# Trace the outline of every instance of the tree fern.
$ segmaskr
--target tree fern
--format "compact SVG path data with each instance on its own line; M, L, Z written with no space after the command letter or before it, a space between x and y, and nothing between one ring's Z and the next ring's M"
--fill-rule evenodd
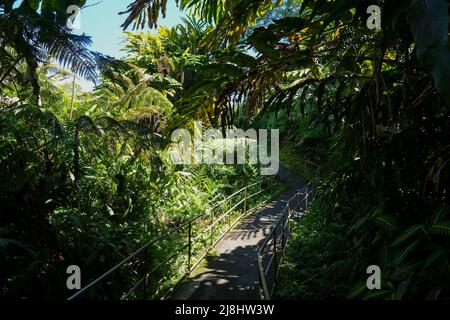
M433 225L428 229L431 234L446 236L450 236L450 221L443 221Z
M422 225L415 225L408 228L402 233L391 243L391 247L393 247L397 246L407 240L412 236L417 233L417 231L421 230L425 232L424 226Z

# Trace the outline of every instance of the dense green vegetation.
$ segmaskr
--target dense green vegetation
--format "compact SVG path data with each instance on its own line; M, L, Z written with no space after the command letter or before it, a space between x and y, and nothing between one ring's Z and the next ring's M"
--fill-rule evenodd
M50 46L61 46L56 53L44 47L32 47L33 43L27 49L42 50L38 67L28 65L7 30L2 28L2 94L0 118L1 153L0 186L1 192L0 211L1 279L2 295L7 297L48 298L68 297L70 293L66 287L66 267L71 264L80 265L87 283L107 270L149 241L203 212L214 203L244 186L260 179L256 166L208 166L204 165L185 167L171 163L166 147L168 139L164 132L172 120L173 104L180 96L184 86L188 86L194 76L193 71L206 57L196 53L197 39L203 34L205 24L192 20L173 30L160 29L160 36L141 34L129 34L126 49L129 53L127 61L116 61L85 49L86 38L75 37L59 25L50 26L61 33L54 36L68 37L61 42L55 38ZM73 74L55 63L66 63L79 74L84 75L84 66L97 63L96 58L101 59L100 84L93 92L82 92L80 88L72 87ZM114 287L109 286L107 294L100 292L90 294L90 298L119 297L120 290L134 286L133 271L123 272ZM9 19L35 19L40 23L45 21L44 13L38 15L25 4L11 13L2 15L2 26L7 24ZM153 248L152 263L155 264L177 250L176 242L164 248ZM72 45L82 52L71 54ZM16 35L19 39L24 30L16 30ZM36 82L26 79L31 73ZM95 69L86 71L94 74ZM31 24L23 27L37 27Z
M395 0L377 1L382 13L381 31L367 28L367 8L374 3L364 0L309 0L273 1L179 0L180 7L189 12L189 17L172 29L160 27L157 33L127 32L126 57L120 61L89 50L90 37L73 35L65 26L67 1L0 0L0 257L2 294L7 297L61 297L65 290L65 266L82 262L83 272L95 278L145 242L205 210L208 202L220 198L258 179L258 166L174 166L168 159L167 149L173 129L191 126L196 119L222 129L229 127L280 129L283 147L280 160L315 184L316 199L306 218L296 227L282 271L277 296L284 299L313 298L449 299L450 293L450 271L448 175L450 113L448 106L450 99L448 25L448 0ZM124 16L124 27L155 27L159 17L165 13L167 1L134 0ZM382 290L366 290L366 267L378 264L382 271ZM74 74L98 82L93 92L82 92L73 81L64 84L61 79L74 79ZM158 259L163 259L168 251L160 251ZM69 1L83 6L86 1Z

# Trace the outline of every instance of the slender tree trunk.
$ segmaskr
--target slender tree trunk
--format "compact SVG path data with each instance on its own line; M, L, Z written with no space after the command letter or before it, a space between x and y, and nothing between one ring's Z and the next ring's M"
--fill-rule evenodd
M72 120L73 109L74 101L74 95L76 79L76 74L74 73L72 85L72 89L71 102L70 112L69 119Z

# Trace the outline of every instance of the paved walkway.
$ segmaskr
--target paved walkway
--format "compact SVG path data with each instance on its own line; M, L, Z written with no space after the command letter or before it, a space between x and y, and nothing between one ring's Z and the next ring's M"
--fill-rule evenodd
M268 203L246 218L223 238L216 246L216 256L206 258L206 262L200 272L191 277L178 291L174 298L184 300L213 300L218 299L222 300L233 299L259 299L258 284L257 247L264 240L279 217L288 200L294 196L304 185L295 177L287 173L282 174L283 178L290 180L292 187L288 190Z

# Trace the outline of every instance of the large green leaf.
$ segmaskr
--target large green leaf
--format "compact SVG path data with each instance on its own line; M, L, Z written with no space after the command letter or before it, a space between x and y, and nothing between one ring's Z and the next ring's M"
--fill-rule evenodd
M0 6L3 6L5 10L5 12L9 12L12 8L14 3L16 0L0 0Z
M408 239L412 236L419 230L424 229L423 225L415 225L408 228L403 232L392 242L391 246L393 247L398 245L402 243Z
M435 224L430 227L429 232L433 234L445 236L450 236L450 221L443 221Z
M419 60L432 75L438 92L445 98L447 102L450 102L450 56L448 34L448 29L449 19L448 10L449 4L448 0L413 0L410 8L409 19L416 45L417 55Z
M252 34L248 38L246 42L255 48L259 53L267 55L270 59L277 60L280 56L280 52L275 48L275 44L280 40L278 36L269 30L263 27L259 27L254 29Z

